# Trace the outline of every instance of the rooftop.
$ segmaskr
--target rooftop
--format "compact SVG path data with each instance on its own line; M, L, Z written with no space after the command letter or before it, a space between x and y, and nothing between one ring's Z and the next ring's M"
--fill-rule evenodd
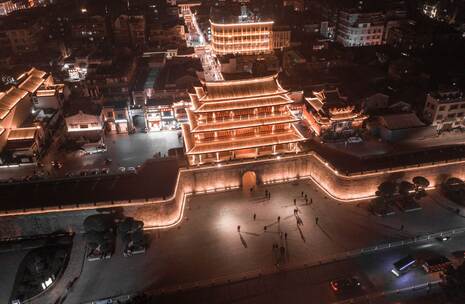
M204 82L204 86L206 92L204 96L198 96L201 101L213 101L228 100L245 98L262 97L288 93L280 85L277 80L277 75L260 77L242 80L231 80L220 82Z
M426 125L422 122L421 122L415 113L403 113L399 114L393 114L381 116L379 117L380 123L388 129L393 130L397 130L404 129L422 127Z

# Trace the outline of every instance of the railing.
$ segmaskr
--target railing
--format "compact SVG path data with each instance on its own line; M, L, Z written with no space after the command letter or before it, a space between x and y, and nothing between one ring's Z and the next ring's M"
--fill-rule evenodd
M424 283L409 286L402 288L386 291L377 292L354 298L346 299L341 301L333 302L333 304L342 304L357 303L364 300L372 300L378 298L395 294L398 294L410 291L414 291L424 289L429 289L432 287L441 283L441 280L434 280L436 281L431 281Z

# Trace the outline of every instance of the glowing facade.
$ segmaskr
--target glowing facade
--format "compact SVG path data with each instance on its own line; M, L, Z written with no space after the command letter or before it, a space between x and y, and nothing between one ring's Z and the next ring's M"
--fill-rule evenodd
M288 106L293 103L289 96L289 92L282 88L274 75L260 78L219 82L205 82L202 87L195 87L195 94L190 94L192 108L187 110L187 114L189 123L183 125L183 132L186 151L190 164L198 164L224 161L241 158L252 158L281 153L299 152L299 148L297 143L306 139L299 132L294 125L299 119L294 116Z
M313 92L314 97L306 98L307 106L303 115L314 132L319 136L327 134L330 134L334 136L341 135L350 135L354 133L355 129L362 127L363 123L368 117L365 115L355 110L355 106L348 104L346 97L340 95L339 89L334 89L332 90L324 90L317 92Z
M254 21L231 23L217 23L210 21L211 27L211 44L214 50L217 55L234 54L246 54L269 53L273 51L273 21L258 22Z

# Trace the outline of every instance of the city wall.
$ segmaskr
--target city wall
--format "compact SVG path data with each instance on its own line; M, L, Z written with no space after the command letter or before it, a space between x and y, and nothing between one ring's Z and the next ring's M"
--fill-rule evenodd
M111 210L119 215L130 216L143 221L148 229L159 229L172 227L181 223L185 203L191 195L234 190L241 187L243 173L250 171L255 172L258 185L266 185L297 180L311 180L317 184L332 198L345 202L353 202L368 198L372 196L381 182L388 180L398 181L405 180L411 180L415 176L421 175L430 180L432 186L438 185L448 177L453 176L465 179L465 173L464 160L457 160L375 171L353 173L349 175L340 174L337 169L328 164L316 154L300 154L279 158L273 158L262 160L255 160L239 163L226 164L180 170L173 195L165 200L158 198L147 200L140 200L105 202L96 202L88 204L73 205L32 210L21 210L0 214L0 239L12 237L51 233L57 231L67 231L82 232L82 223L87 216L103 210Z

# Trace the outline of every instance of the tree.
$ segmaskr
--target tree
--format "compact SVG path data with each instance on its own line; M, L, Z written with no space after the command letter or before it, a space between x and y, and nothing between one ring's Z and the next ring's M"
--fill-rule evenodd
M412 180L415 186L415 198L419 199L424 196L426 196L426 192L425 190L430 184L430 182L425 177L421 176L415 176Z
M449 199L456 203L460 204L464 204L465 202L465 184L461 179L453 177L449 178L444 182L442 186L442 190L445 196Z
M465 303L465 264L463 261L462 264L456 268L452 267L452 266L447 269L442 277L442 282L441 286L443 287L444 292L449 300L453 303Z
M130 217L127 217L122 221L118 224L118 228L117 229L119 234L122 236L129 233L132 233L143 228L144 224L142 221L137 221Z
M455 177L451 177L447 179L443 184L445 187L451 189L449 188L461 187L465 185L465 183L460 179Z
M378 196L382 197L386 199L388 199L395 195L397 189L397 185L393 182L389 181L385 181L378 186L378 190L377 192Z
M414 189L415 191L415 185L407 181L402 181L399 185L399 194L400 194L404 196L408 196Z
M95 214L87 217L84 221L83 225L86 232L92 231L103 232L109 230L113 227L113 219L111 215L105 214Z
M91 254L96 252L96 253L104 255L113 249L113 245L114 239L114 235L111 231L112 227L113 229L114 221L112 215L106 214L97 214L89 216L85 219L83 225L86 232L85 236L87 243L87 245L90 250Z
M415 176L412 180L416 188L423 188L423 189L427 188L430 184L429 180L422 176Z

